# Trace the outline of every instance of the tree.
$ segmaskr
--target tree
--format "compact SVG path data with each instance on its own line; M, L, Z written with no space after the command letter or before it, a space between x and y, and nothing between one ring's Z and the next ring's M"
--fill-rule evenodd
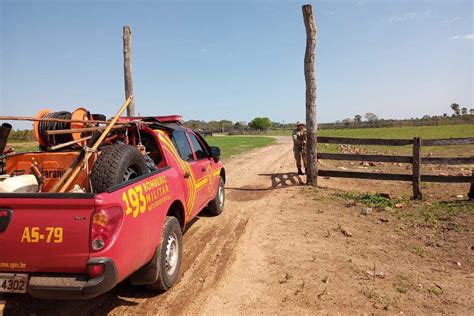
M421 118L424 120L429 120L430 118L430 116L429 115L425 115Z
M443 118L447 118L448 114L447 116L447 113L443 113Z
M360 123L362 119L362 116L357 114L356 116L355 114L354 120L355 122Z
M373 113L367 113L363 116L368 120L366 121L373 122L378 121L378 116Z
M474 115L474 109L470 109L469 111L470 115Z
M467 113L468 109L465 107L464 106L461 110L462 115L467 115Z
M353 121L353 119L351 118L345 118L347 119L343 119L342 122L343 124L348 125L352 123Z
M229 120L222 120L220 121L219 122L219 127L221 131L222 132L223 132L227 131L231 129L233 125L233 122Z
M249 127L259 130L265 130L271 127L272 123L270 119L267 117L256 117L249 123Z
M460 105L456 103L452 103L451 106L450 106L453 111L455 115L460 115Z

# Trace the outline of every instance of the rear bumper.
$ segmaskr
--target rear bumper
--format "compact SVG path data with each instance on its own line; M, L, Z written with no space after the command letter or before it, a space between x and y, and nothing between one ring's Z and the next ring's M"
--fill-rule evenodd
M99 277L92 279L88 279L84 276L70 275L53 275L31 276L28 285L28 293L34 297L44 299L90 299L106 292L112 289L117 283L118 276L116 267L113 261L108 258L95 258L89 260L87 264L97 264L101 263L105 266L104 273Z

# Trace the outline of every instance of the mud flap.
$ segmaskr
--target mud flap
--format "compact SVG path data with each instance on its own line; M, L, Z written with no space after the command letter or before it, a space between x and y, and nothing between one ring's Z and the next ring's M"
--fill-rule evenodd
M157 281L159 273L160 252L158 247L155 252L155 254L150 262L138 270L129 277L130 283L134 285L142 285L151 284Z

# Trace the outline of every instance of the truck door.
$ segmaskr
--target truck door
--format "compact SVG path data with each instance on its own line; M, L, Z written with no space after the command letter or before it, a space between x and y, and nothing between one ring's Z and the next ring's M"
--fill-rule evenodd
M189 132L187 135L192 146L194 161L190 163L195 176L196 186L195 184L197 200L196 206L198 207L194 210L194 213L199 212L202 208L206 206L209 201L212 194L211 163L210 159L209 154L205 148L194 134Z

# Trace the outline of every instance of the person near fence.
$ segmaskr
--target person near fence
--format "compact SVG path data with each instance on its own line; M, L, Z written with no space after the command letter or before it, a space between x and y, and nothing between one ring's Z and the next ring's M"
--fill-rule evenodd
M306 151L307 131L304 123L296 122L296 129L294 129L292 134L293 142L293 150L297 168L298 170L298 175L303 175L302 166L303 165L306 173ZM302 159L303 163L300 163Z

